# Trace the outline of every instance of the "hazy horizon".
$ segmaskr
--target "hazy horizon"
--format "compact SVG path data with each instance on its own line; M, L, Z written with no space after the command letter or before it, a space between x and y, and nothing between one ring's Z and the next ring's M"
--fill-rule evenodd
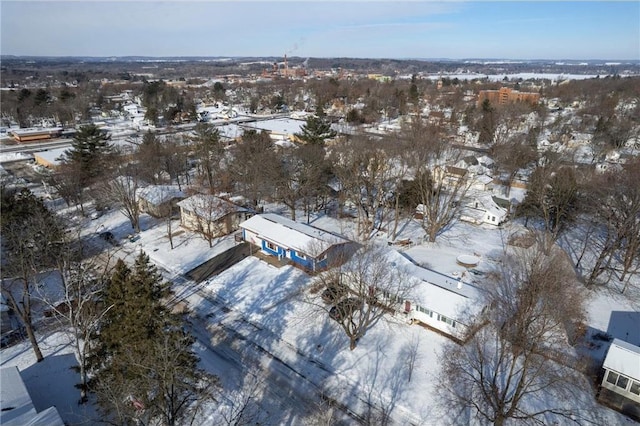
M1 33L0 54L18 56L61 57L200 57L204 58L281 57L285 54L300 57L331 58L450 60L586 61L591 60L630 61L640 59L640 1L616 2L595 1L581 2L548 1L534 2L510 1L446 1L442 2L420 1L399 2L381 1L180 1L159 2L153 1L21 1L3 0L0 6Z

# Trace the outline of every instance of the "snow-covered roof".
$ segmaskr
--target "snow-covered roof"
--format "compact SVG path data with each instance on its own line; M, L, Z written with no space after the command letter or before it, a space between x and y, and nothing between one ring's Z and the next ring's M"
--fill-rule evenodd
M152 185L142 188L138 188L138 197L145 200L150 203L155 205L159 205L176 198L185 198L186 196L179 188L177 185Z
M413 302L453 319L457 320L465 310L480 310L483 298L480 290L472 285L461 280L432 270L415 265L411 261L395 250L389 249L388 258L393 266L401 268L412 277L416 279L416 285L412 292Z
M221 198L212 195L200 194L196 194L177 203L178 206L183 209L189 211L194 212L197 216L214 222L233 212L244 212L249 210L243 207L234 204Z
M283 118L279 119L265 120L246 124L242 127L261 130L266 130L272 133L288 135L292 135L300 132L302 127L306 123L306 121Z
M614 339L609 349L603 364L603 368L617 372L636 380L640 380L640 347L628 343L619 339Z
M63 158L66 151L70 151L68 147L62 147L64 148L59 148L43 151L35 152L34 155L40 158L53 165L58 165L62 162L60 160Z
M32 128L10 129L9 133L19 136L27 136L43 134L52 134L57 133L62 131L64 129L61 127L54 127L50 128Z
M55 406L38 413L35 408L17 367L4 367L0 369L0 423L4 426L65 426Z
M258 236L285 248L289 248L315 257L323 253L332 246L349 242L347 239L334 234L309 225L299 223L278 215L268 214L257 215L240 224L240 227L258 235Z

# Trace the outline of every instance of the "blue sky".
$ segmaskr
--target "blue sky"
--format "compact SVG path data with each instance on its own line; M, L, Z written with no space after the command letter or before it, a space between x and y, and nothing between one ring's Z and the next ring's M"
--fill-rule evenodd
M623 2L501 1L486 2L472 1L413 1L407 2L373 1L177 1L160 2L152 1L17 1L3 0L0 4L0 54L51 56L279 56L287 53L291 56L314 57L429 58L576 59L615 59L640 60L640 1Z

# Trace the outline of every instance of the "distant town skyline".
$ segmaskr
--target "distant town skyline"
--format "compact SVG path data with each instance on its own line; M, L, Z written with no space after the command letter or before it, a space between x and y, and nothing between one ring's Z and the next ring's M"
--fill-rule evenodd
M249 56L350 57L359 58L430 58L463 59L468 58L578 60L600 59L621 60L640 60L640 1L611 2L607 1L572 2L556 1L523 2L519 1L446 1L442 2L420 1L399 2L381 1L171 1L167 2L145 1L21 1L3 0L0 6L0 53L4 55L45 56L174 56L228 57Z

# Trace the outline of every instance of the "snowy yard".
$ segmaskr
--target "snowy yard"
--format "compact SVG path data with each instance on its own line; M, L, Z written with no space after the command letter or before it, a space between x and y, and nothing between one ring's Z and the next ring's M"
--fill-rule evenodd
M109 229L120 243L113 249L119 257L131 257L143 249L157 265L168 272L167 278L176 278L176 295L186 298L197 322L194 329L199 341L195 346L203 367L218 375L227 389L239 389L243 374L261 372L265 376L278 369L279 379L289 378L275 394L261 393L261 407L270 412L269 424L291 421L303 415L281 398L302 398L305 393L320 392L362 414L366 403L391 412L396 424L438 425L455 414L439 410L435 403L439 358L448 339L439 334L416 325L408 325L400 315L380 322L361 339L355 351L350 351L348 339L335 321L330 319L317 292L311 292L313 278L300 270L289 266L278 268L253 257L248 257L213 278L196 285L178 277L236 244L232 236L218 240L211 249L204 239L180 228L178 221L172 224L175 248L170 250L166 224L143 216L141 237L133 243L127 239L131 226L118 211L112 211L98 219L84 222L86 236ZM19 366L37 410L56 404L63 419L70 424L79 424L85 419L96 419L92 405L77 406L78 391L72 387L79 377L70 367L74 364L73 353L61 332L42 331L38 334L46 359L36 365L27 341L1 351L1 366ZM417 222L411 221L401 225L402 232L396 239L409 239L412 243L401 250L415 263L482 286L482 275L470 273L455 261L459 255L474 255L480 257L477 271L490 271L501 254L508 234L518 225L507 224L503 229L479 227L460 222L432 243L424 243L424 233ZM588 325L593 332L603 332L639 345L640 280L636 276L634 284L624 296L611 287L590 291ZM630 421L623 416L596 403L591 389L585 389L581 398L585 405L582 409L596 411L607 424L624 424ZM312 217L311 225L351 237L354 231L352 224L324 216ZM409 380L410 353L416 349L417 357ZM200 420L215 418L215 408L211 407ZM606 344L592 352L597 357L604 357ZM383 233L375 237L386 246L387 236Z

